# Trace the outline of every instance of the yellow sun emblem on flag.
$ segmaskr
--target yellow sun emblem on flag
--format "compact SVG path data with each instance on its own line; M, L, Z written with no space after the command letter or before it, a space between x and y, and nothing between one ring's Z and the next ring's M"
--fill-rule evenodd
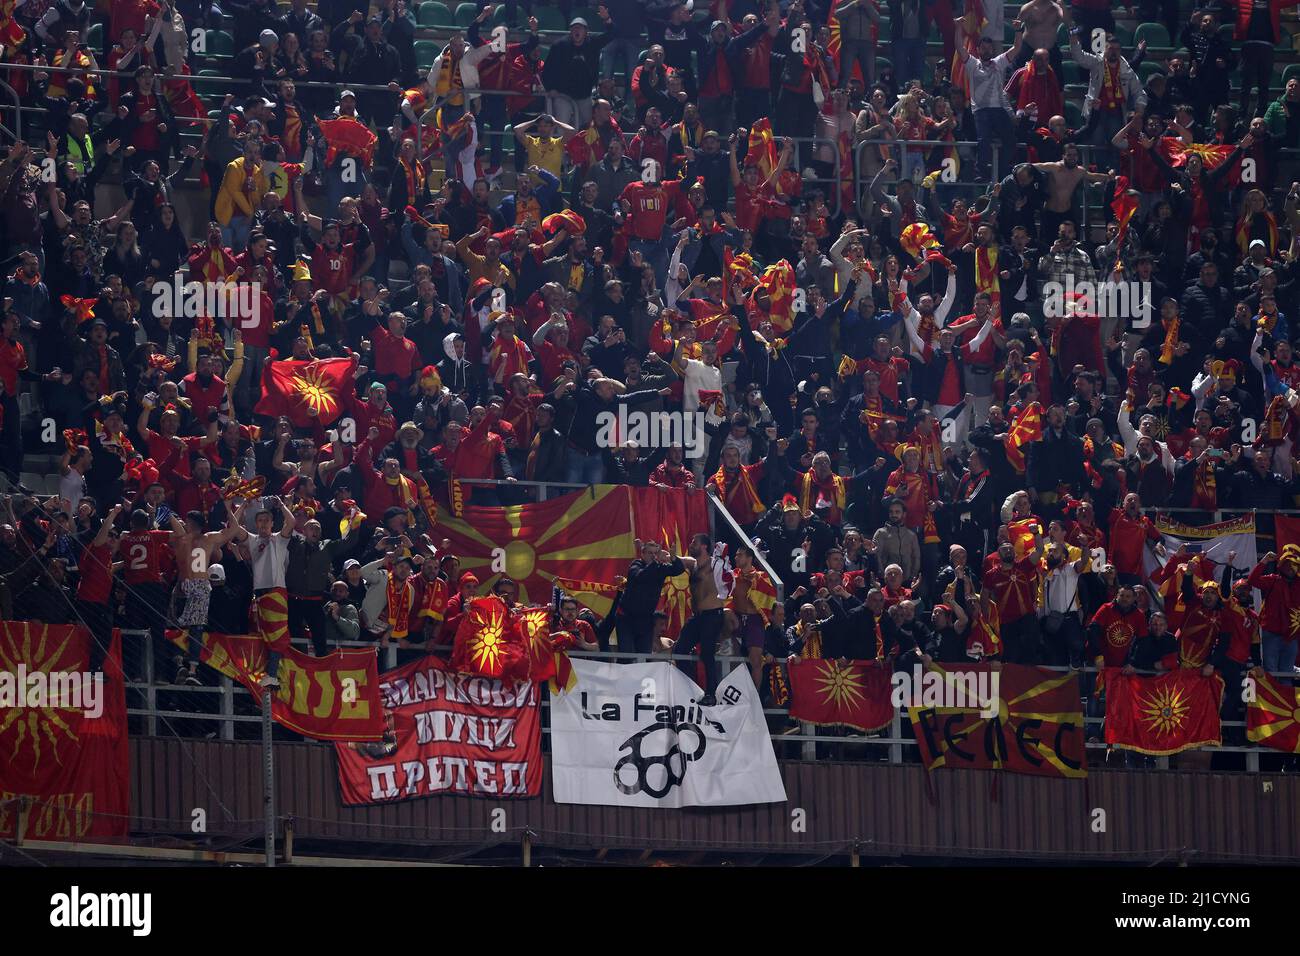
M49 754L56 763L62 763L57 752L62 741L77 742L79 738L73 726L78 710L70 706L51 706L37 707L13 706L0 716L0 737L13 730L13 745L11 751L2 758L15 765L25 745L30 747L33 768L39 766L48 744ZM16 676L21 662L30 676L38 672L48 675L70 669L63 659L69 637L54 646L47 625L38 625L13 623L0 641L0 669ZM21 694L26 688L17 688ZM18 631L21 627L21 641Z
M1180 690L1163 686L1144 699L1139 707L1139 718L1153 731L1163 734L1171 734L1179 729L1190 710L1190 704Z
M473 633L468 645L471 658L479 673L498 674L502 671L506 650L506 637L505 630L507 622L504 606L494 601L490 606L483 606L476 602L472 608L467 622Z
M863 686L853 666L842 666L833 661L827 661L822 673L817 679L818 688L824 699L838 709L851 709L863 701Z
M1295 634L1300 631L1300 608L1291 608L1289 611L1289 619L1290 633Z
M323 418L330 417L337 405L338 397L333 384L326 373L317 364L313 363L300 370L295 376L293 382L296 393L301 400Z

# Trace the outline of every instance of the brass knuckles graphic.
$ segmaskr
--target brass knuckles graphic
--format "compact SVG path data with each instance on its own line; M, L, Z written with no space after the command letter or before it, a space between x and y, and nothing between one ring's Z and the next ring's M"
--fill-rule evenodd
M643 792L658 800L684 780L687 764L700 758L706 749L706 739L697 724L687 722L677 723L662 721L643 729L619 746L621 751L627 748L630 752L618 760L613 771L615 784L622 793L632 795ZM642 743L647 736L660 731L666 731L673 734L673 745L661 756L646 757L641 752ZM661 789L653 787L648 778L648 771L655 765L663 765L666 780ZM693 753L685 754L678 745L682 732L694 733L698 743ZM628 785L622 778L623 768L629 765L636 769L636 784ZM679 764L680 771L673 767L674 760Z

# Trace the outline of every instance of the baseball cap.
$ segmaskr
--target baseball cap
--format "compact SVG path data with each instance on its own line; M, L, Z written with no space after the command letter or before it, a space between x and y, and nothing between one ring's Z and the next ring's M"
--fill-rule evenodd
M278 35L272 30L268 28L261 31L259 35L259 42L263 45L267 45L278 42Z
M1263 240L1257 238L1251 241L1248 246L1248 249L1252 249L1258 246L1261 248L1266 248L1266 245Z
M581 26L588 29L588 23L583 17L575 17L570 22L570 27L575 26Z
M344 89L346 90L341 91L339 95L340 102L345 98L352 97L355 101L356 97L354 92L349 89Z
M209 581L216 583L224 583L226 580L226 573L222 564L215 563L209 566Z
M360 561L354 558L345 560L343 567L344 573L354 567L361 567Z

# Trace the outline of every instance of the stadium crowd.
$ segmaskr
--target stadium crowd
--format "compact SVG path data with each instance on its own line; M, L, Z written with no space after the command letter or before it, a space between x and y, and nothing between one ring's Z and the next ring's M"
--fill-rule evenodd
M1166 554L1151 516L1159 508L1201 525L1223 511L1259 509L1260 532L1300 494L1293 439L1300 399L1288 318L1296 314L1296 149L1300 144L1300 77L1275 85L1285 0L1138 3L1138 43L1097 0L1030 0L1017 10L971 0L839 0L833 32L826 0L609 1L594 11L526 2L455 17L439 3L239 0L2 0L0 77L29 105L0 160L0 257L4 263L0 366L0 465L12 483L0 506L0 610L5 618L149 628L240 633L255 595L284 588L291 631L323 654L338 640L449 644L461 602L480 588L430 526L420 495L492 506L526 500L528 482L705 488L719 496L744 535L719 524L738 582L726 606L712 589L713 542L697 538L683 557L648 543L628 571L614 612L581 631L583 647L651 652L671 645L656 607L665 577L691 569L695 616L677 646L712 661L721 640L745 650L760 678L764 659L794 656L1035 662L1291 672L1296 659L1299 550L1277 548L1247 577L1192 553ZM279 362L353 357L338 422L303 424L255 410ZM622 408L704 415L705 435L693 447L603 447L601 414ZM170 308L176 276L245 289L246 314ZM58 454L58 493L45 498L20 485L25 454ZM762 606L756 550L784 586L784 602ZM199 682L194 639L174 680ZM1148 553L1167 561L1149 582ZM558 613L591 615L566 599Z

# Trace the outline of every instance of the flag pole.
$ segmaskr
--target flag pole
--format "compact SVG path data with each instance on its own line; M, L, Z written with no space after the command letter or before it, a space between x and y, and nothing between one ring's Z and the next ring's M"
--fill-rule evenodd
M262 741L264 778L265 856L265 866L275 868L275 832L274 781L272 739L272 716L271 689L265 686L262 690Z

